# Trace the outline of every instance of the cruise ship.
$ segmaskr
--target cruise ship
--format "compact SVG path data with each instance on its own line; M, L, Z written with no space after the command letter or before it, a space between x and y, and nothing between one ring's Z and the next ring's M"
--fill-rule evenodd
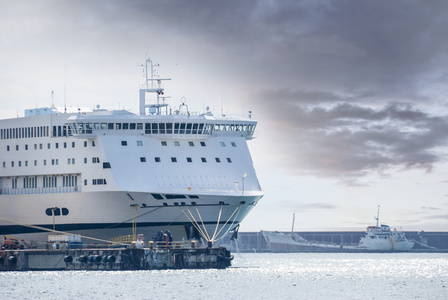
M216 116L208 109L203 113L190 112L185 102L174 108L165 103L166 99L163 82L170 79L154 78L152 70L139 94L139 115L123 110L87 109L81 107L72 112L64 108L49 107L26 109L23 117L0 120L0 236L9 235L27 240L45 241L50 231L82 235L83 240L87 238L106 240L121 235L130 234L134 228L148 240L153 238L161 230L169 230L176 240L198 238L213 242L218 240L238 225L264 195L257 178L247 141L253 139L257 122L251 118L251 111L244 117ZM152 66L152 60L146 59L146 70Z

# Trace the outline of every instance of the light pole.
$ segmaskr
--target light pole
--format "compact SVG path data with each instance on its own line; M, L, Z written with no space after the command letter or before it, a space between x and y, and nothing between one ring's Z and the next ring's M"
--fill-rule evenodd
M139 207L139 205L137 204L131 204L133 205L129 205L132 207L133 213L132 231L132 235L133 241L136 241L137 236L136 229L136 223L137 211Z
M242 175L242 195L244 195L244 186L245 188L244 184L244 180L246 176L247 178L247 173L244 172Z
M53 233L55 230L55 210L59 209L57 207L53 207L51 208L53 220Z

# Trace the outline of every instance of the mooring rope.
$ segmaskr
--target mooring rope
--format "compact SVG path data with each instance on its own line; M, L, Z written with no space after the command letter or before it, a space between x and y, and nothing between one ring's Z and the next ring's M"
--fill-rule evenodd
M28 224L17 222L4 218L0 217L0 220L8 222L14 224L18 225L35 229L40 229L38 230L46 231L54 233L70 235L73 235L73 233L66 232L57 230L50 229L43 227L35 225ZM110 241L96 238L76 234L76 235L81 237L87 239L104 242L107 243L121 244L122 243L114 242Z
M212 240L213 242L216 236L217 229L218 229L221 216L223 205L221 202L219 214L218 217L218 219L215 229L214 233L212 237Z
M233 212L218 232L215 232L218 230L221 217L222 213L222 208L223 208L222 204L221 206L216 227L215 226L215 231L211 239L209 235L197 207L196 208L198 215L202 224L203 230L201 228L198 222L190 211L188 207L187 210L190 215L189 217L186 212L183 210L182 211L193 225L204 238L213 243L220 240L226 236L229 231L230 231L238 216L241 203L240 203ZM222 231L235 214L238 210L238 213L233 220L229 227L222 236L218 237Z
M238 214L237 214L232 222L232 223L227 230L219 239L217 238L213 241L218 241L225 237L227 234L231 229L237 218L239 214L239 209L241 205L241 202L238 206L226 222L221 228L221 230L217 233L217 237L235 213L237 210L238 212Z
M207 230L200 214L199 211L198 207L196 205L196 210L201 221L202 225L204 229L204 231L207 235L207 240L210 241L210 236L208 234Z
M200 227L198 223L195 219L191 212L190 211L188 207L187 210L188 212L191 216L191 218L186 214L184 210L181 211L186 215L189 220L198 231L204 238L207 238L207 236L204 232Z

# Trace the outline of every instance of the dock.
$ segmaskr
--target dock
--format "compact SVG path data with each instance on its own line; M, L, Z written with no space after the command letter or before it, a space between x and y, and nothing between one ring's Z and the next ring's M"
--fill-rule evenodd
M0 271L75 270L151 270L174 269L205 269L209 268L220 269L224 269L231 266L232 257L229 251L224 247L190 248L127 248L106 248L98 249L94 248L64 249L26 249L0 250Z

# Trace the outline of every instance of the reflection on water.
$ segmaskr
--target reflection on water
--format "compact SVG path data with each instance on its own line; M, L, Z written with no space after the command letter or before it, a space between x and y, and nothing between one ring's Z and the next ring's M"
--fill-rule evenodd
M46 272L0 272L0 299L54 299L58 298L71 299L107 299L118 298L153 299L157 298L172 299L275 299L282 296L290 299L448 299L448 254L435 254L397 253L393 254L315 253L299 253L295 254L236 254L231 268L224 270L176 270L154 271L78 271Z

